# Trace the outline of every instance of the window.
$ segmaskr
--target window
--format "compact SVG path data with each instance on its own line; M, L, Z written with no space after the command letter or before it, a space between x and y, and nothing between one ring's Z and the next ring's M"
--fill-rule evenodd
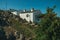
M31 15L27 14L26 17L29 17Z

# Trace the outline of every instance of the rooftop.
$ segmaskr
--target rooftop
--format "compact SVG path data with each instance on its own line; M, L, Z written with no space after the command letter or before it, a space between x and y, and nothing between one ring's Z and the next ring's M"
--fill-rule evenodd
M8 10L11 12L15 12L15 11L19 13L27 13L38 12L42 12L40 10L36 10L33 8L30 10L25 10L27 9L21 10L16 10L12 9Z

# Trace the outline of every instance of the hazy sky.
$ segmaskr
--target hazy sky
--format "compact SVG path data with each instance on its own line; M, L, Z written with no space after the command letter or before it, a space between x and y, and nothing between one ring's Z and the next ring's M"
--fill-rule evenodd
M60 13L60 0L7 0L7 9L11 8L15 9L19 9L17 10L22 9L29 9L30 11L31 8L40 9L44 14L46 11L46 9L49 5L49 7L53 7L55 4L56 6L55 12L58 14L59 17ZM6 9L6 0L0 0L0 8L2 9Z

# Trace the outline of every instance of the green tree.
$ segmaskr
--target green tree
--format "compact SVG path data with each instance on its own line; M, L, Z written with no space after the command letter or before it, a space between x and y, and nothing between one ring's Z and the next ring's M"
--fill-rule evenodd
M60 30L59 32L60 26L60 20L59 22L60 18L55 15L57 14L53 11L55 7L55 6L52 8L47 8L47 12L42 19L38 28L37 27L35 31L37 35L35 40L60 40L60 36L59 38L60 34L59 35Z

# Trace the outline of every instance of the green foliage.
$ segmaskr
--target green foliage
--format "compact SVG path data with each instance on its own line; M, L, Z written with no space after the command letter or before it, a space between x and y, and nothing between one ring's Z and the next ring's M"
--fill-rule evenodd
M33 39L31 40L60 40L60 17L57 17L55 12L54 11L54 10L56 6L52 7L54 8L47 8L47 10L46 14L44 14L40 15L41 20L39 21L42 21L38 24L36 25L38 25L35 29L35 26L31 26L28 22L25 21L27 20L23 20L19 18L14 15L13 15L9 17L8 17L7 21L9 19L8 23L9 23L11 27L23 34L24 34L25 38L29 38L29 37ZM18 18L18 20L15 19ZM2 13L1 15L3 15ZM2 20L2 17L1 18ZM41 19L41 17L42 17L42 18ZM27 24L26 25L26 23L27 23Z
M60 30L59 32L60 28L60 20L59 22L60 18L56 16L56 15L53 11L53 10L55 7L54 5L54 8L49 8L48 7L47 12L44 17L41 21L40 25L35 31L37 35L35 40L60 40Z

